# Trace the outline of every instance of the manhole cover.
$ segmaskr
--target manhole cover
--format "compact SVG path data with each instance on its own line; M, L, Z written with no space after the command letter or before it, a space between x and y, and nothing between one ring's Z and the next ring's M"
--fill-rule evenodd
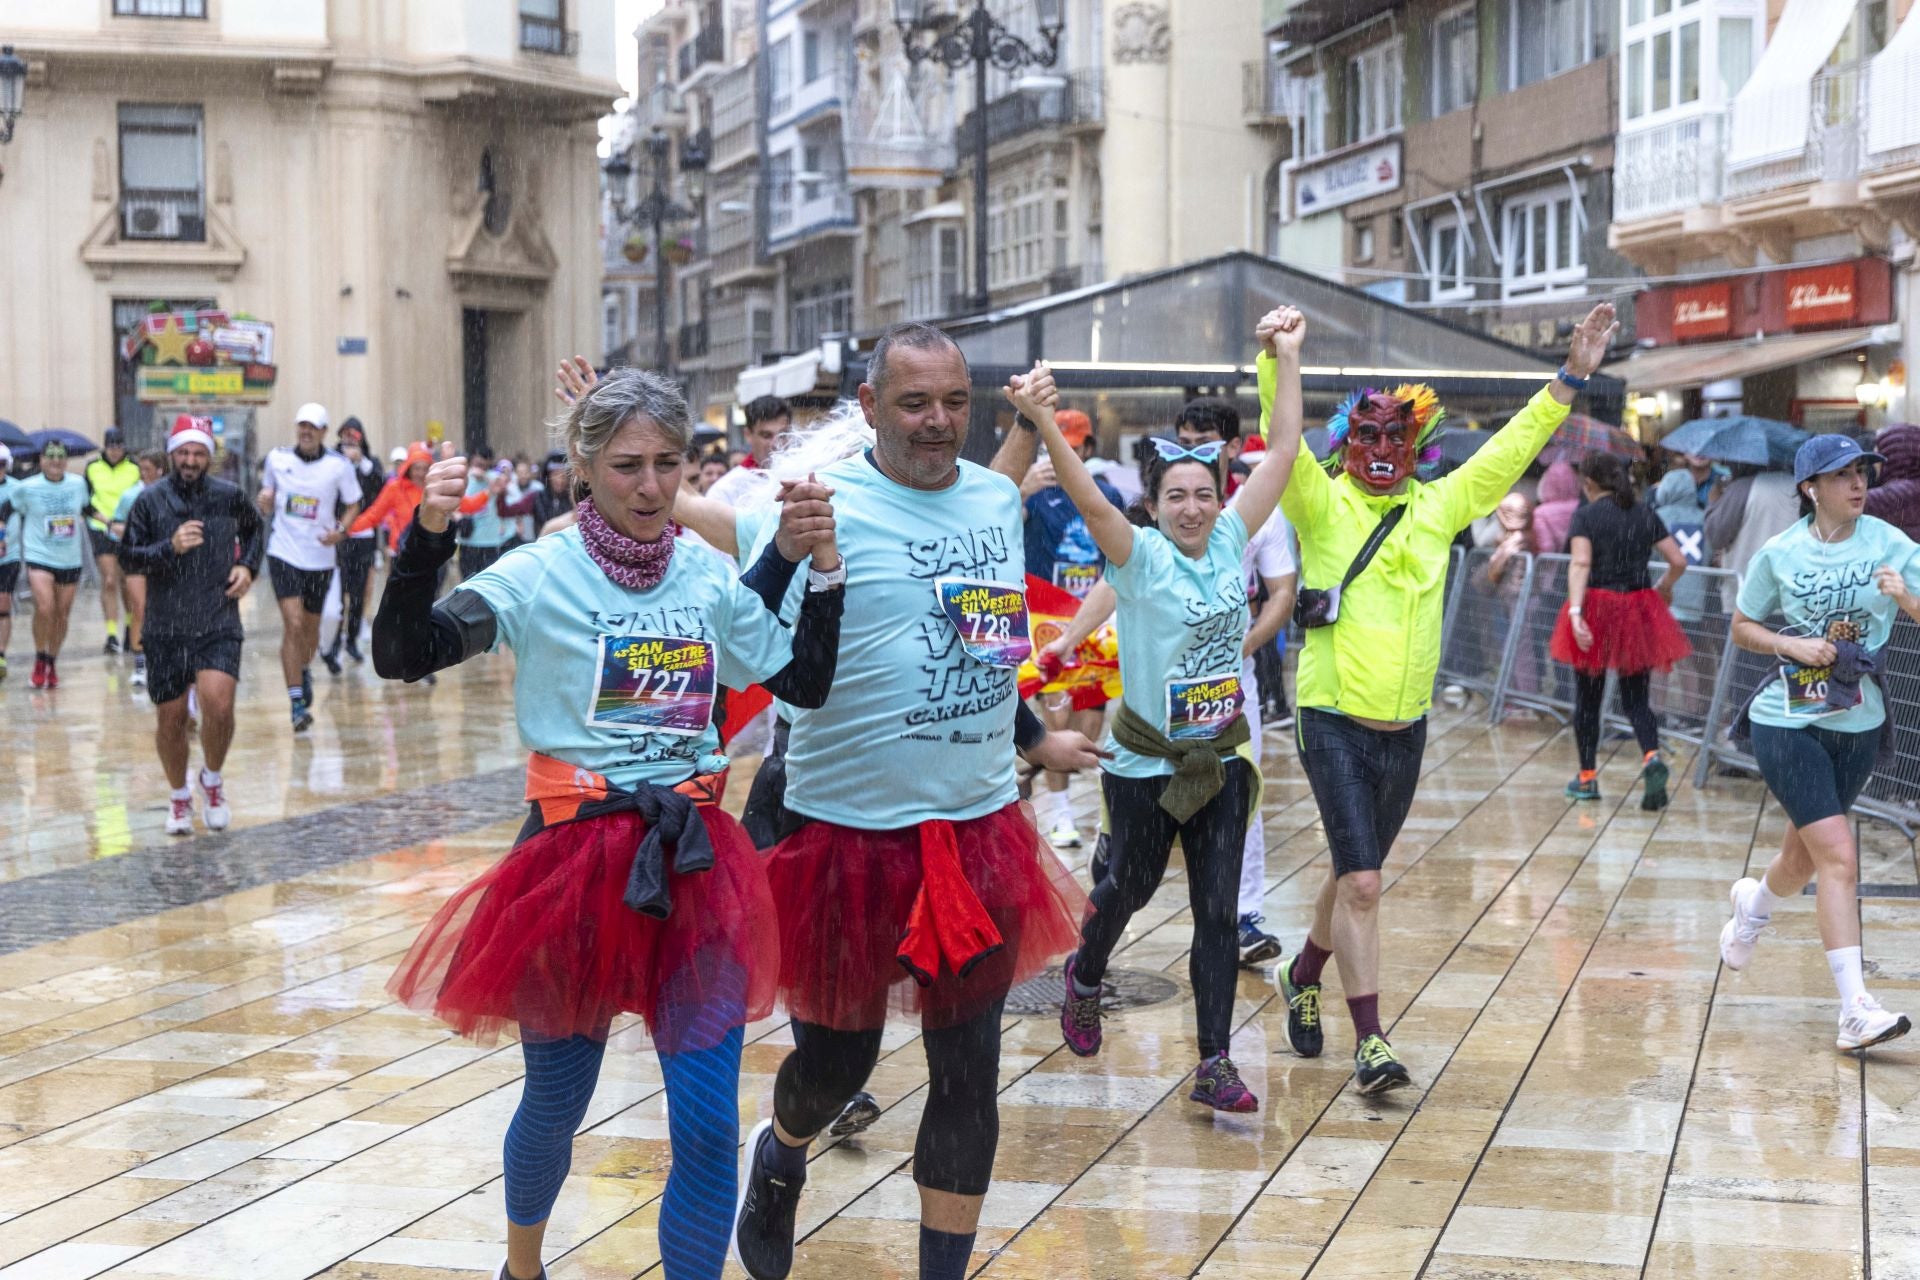
M1102 984L1101 1006L1104 1012L1115 1013L1162 1004L1179 997L1182 991L1180 984L1160 973L1110 967ZM1040 1016L1059 1013L1065 975L1063 966L1054 966L1010 991L1005 1006L1008 1013L1023 1016Z

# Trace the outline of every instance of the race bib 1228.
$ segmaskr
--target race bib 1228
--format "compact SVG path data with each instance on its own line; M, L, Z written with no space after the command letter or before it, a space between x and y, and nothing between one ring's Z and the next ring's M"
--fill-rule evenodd
M1244 696L1239 673L1235 672L1197 679L1169 681L1167 685L1167 736L1174 741L1210 740L1217 737L1242 711Z
M955 627L966 652L980 662L999 667L1016 668L1031 656L1032 648L1025 591L1020 586L998 581L961 578L940 578L935 582L940 608Z
M638 732L690 735L703 734L710 725L716 684L715 654L711 645L699 639L637 635L601 635L598 678L587 720L588 725Z

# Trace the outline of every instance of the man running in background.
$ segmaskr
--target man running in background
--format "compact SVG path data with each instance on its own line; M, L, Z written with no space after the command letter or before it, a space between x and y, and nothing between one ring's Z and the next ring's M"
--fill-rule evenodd
M104 435L101 455L89 461L82 472L90 493L87 516L90 545L100 577L102 607L106 628L105 653L110 656L121 652L120 632L123 609L128 616L133 612L131 598L124 585L118 554L119 545L109 526L123 496L140 482L138 466L128 455L120 428L108 427ZM133 648L130 634L127 649Z
M313 694L309 666L318 648L321 618L337 560L335 547L360 511L361 487L352 463L324 447L329 415L323 405L308 403L295 415L296 445L274 448L263 463L261 488L257 497L260 512L273 518L267 551L268 566L283 625L281 664L287 687L293 732L301 733L311 726Z
M748 497L757 487L771 483L764 469L779 437L792 427L792 409L786 400L772 396L761 396L745 406L745 437L749 450L747 457L737 466L720 476L705 495L737 508L748 505Z
M156 707L156 747L171 790L166 832L173 836L193 833L193 799L187 776L189 693L196 692L205 760L198 776L204 803L202 816L208 831L223 830L231 821L221 771L234 734L234 702L244 637L237 604L251 586L263 554L262 521L237 485L208 476L214 441L208 419L181 415L167 438L171 473L142 492L129 511L122 551L128 571L146 575L149 590L142 638L149 661L149 697Z

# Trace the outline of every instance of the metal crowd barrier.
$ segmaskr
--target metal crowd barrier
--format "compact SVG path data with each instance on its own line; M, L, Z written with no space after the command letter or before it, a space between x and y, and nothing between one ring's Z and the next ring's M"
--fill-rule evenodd
M1439 682L1475 691L1487 698L1489 723L1498 723L1510 708L1528 708L1569 720L1574 710L1574 672L1550 658L1547 647L1565 597L1569 556L1562 554L1516 555L1505 562L1497 579L1492 575L1493 550L1455 548L1444 614ZM1776 659L1738 649L1730 638L1739 580L1730 570L1692 566L1676 582L1672 609L1694 652L1670 672L1655 674L1649 696L1665 736L1698 745L1695 785L1709 786L1717 769L1728 767L1757 774L1757 762L1726 736L1751 694L1775 671ZM1873 775L1854 810L1913 834L1920 829L1920 625L1903 616L1895 622L1879 682L1895 726L1892 754ZM1627 729L1610 683L1605 702L1607 727Z

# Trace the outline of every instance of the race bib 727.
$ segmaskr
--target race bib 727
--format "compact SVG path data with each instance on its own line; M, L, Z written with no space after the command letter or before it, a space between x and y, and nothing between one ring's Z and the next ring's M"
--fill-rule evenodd
M711 645L702 640L677 637L601 635L599 672L587 721L590 726L689 736L704 733L711 723L716 684L715 654Z

